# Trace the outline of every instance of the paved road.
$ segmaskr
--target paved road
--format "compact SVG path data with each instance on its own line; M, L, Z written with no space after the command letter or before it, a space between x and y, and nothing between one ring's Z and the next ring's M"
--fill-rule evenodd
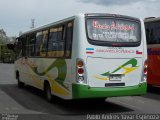
M78 120L86 120L88 116L93 115L100 115L105 114L107 115L112 113L117 114L125 114L132 113L130 114L141 113L150 113L154 114L159 113L160 109L160 88L151 88L149 89L147 94L143 96L125 97L119 97L109 98L105 101L96 101L92 100L92 101L87 100L79 101L66 101L56 98L56 101L53 103L49 103L45 100L42 92L34 88L28 86L22 89L19 89L16 84L16 81L13 74L14 72L14 65L12 64L4 64L0 63L0 113L2 114L1 118L4 118L8 115L4 114L6 113L9 115L15 115L13 116L8 116L11 117L18 117L18 120L48 120L52 119L59 120L64 120L68 119L72 120L76 118Z

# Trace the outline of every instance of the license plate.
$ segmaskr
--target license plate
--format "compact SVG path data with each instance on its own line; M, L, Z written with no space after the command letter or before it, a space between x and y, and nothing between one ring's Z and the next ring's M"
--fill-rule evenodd
M114 75L110 75L109 78L110 81L121 81L122 79L122 75L118 74L112 74Z
M106 83L105 86L106 87L119 86L125 86L125 83Z

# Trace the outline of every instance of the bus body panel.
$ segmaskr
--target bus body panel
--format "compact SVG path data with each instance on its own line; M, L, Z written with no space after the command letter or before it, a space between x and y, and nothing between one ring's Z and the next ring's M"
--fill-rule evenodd
M28 59L22 58L21 60L17 61L17 65L16 67L17 69L20 73L20 80L25 83L25 84L30 85L42 90L44 89L44 82L45 80L49 81L51 87L52 93L53 94L66 99L70 99L71 97L72 87L71 80L74 80L73 75L71 72L71 60L59 59L50 59L38 58L40 59L34 58L26 58Z
M135 86L139 84L141 80L142 76L142 58L125 58L121 59L111 58L98 58L88 57L87 62L87 71L89 71L88 74L88 84L92 87L118 87L118 86L122 87L131 86Z
M160 63L160 56L159 58L160 52L160 45L148 45L148 66L149 64L148 69L148 79L147 83L150 85L158 85L156 86L160 85L160 78L159 80L160 76L160 69L159 71L160 66L159 61Z

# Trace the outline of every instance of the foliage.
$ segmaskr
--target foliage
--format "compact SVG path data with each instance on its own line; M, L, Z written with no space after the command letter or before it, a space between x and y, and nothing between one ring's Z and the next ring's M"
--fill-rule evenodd
M7 44L7 43L11 43L15 41L16 37L7 37L7 36L4 30L2 29L0 29L0 61L5 62L13 62L15 58L15 54L13 50L8 49Z

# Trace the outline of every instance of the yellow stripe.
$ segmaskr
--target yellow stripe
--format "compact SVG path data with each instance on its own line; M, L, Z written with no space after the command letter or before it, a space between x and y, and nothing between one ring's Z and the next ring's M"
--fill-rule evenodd
M48 78L48 80L51 86L51 90L54 91L52 92L63 96L69 96L70 95L69 91L68 91L64 88L58 83L54 80L51 78L53 77L48 74L46 74ZM36 75L32 75L30 76L38 88L43 88L43 80L40 80L39 77L34 76ZM30 74L33 74L31 70L30 69Z
M137 69L139 67L126 68L128 67L123 67L124 70L125 68L125 72L121 74L127 74Z
M53 92L54 93L65 96L69 96L70 93L64 88L54 80L52 78L48 73L47 75L48 79L51 84L51 88Z
M35 76L33 72L30 68L29 71L29 75L36 86L41 89L43 88L43 80L39 79L36 75Z
M110 80L108 78L104 78L96 76L93 76L96 78L102 80Z

